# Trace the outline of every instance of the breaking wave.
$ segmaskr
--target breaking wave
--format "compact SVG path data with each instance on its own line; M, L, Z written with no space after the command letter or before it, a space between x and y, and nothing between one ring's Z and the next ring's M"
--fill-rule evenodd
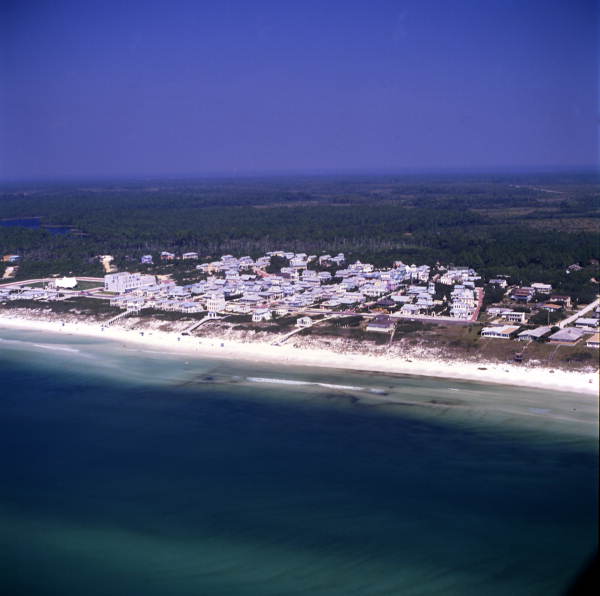
M41 344L33 343L35 344L31 344L36 347L45 349L62 351L78 353L81 351L78 349L66 347L50 344Z
M366 389L360 386L344 385L296 380L286 379L282 379L263 377L247 377L247 381L258 383L264 383L288 385L301 386L316 386L329 389L357 391L363 391Z

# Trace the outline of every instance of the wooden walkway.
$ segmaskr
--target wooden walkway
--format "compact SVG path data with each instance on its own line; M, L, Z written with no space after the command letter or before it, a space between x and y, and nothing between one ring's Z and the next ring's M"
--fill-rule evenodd
M296 334L304 330L304 329L308 329L318 324L330 319L335 318L339 316L338 314L334 314L323 318L317 321L313 321L311 325L303 327L298 327L284 335L283 337L274 341L271 345L276 346L280 346L291 337Z

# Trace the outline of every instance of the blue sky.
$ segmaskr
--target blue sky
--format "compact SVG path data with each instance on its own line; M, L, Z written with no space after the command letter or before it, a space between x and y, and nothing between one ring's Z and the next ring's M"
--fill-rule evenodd
M235 174L271 172L516 168L544 166L575 167L595 165L598 159L598 2L588 0L304 1L126 2L2 0L0 6L0 177L5 178Z

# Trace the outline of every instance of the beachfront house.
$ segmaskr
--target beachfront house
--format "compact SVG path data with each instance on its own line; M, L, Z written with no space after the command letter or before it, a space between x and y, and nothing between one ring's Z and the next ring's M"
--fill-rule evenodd
M179 307L180 312L189 314L202 312L204 310L202 304L198 302L188 301L180 302Z
M592 330L598 328L600 320L595 318L580 318L576 320L575 324L577 328L588 329Z
M520 341L531 341L535 340L539 341L549 334L552 328L549 327L546 326L533 329L529 329L522 332L518 334L517 339Z
M296 322L296 327L302 328L306 328L312 326L313 322L312 318L308 316L305 316L298 318Z
M600 347L600 333L596 333L590 337L586 342L586 346L592 348L599 349Z
M569 327L560 330L554 334L550 335L548 339L550 344L565 345L575 345L585 335L585 331L581 329Z
M387 315L379 315L374 318L367 324L366 331L370 332L383 333L388 333L393 331L395 327L395 323L393 319Z
M207 300L207 310L211 312L220 312L225 310L226 302L224 294L220 293L212 293Z
M272 316L270 310L266 308L261 309L257 309L253 312L252 317L252 322L259 322L271 320Z
M509 325L503 325L505 326L493 327L484 327L481 332L481 337L493 338L506 339L511 339L514 335L519 330L519 326Z

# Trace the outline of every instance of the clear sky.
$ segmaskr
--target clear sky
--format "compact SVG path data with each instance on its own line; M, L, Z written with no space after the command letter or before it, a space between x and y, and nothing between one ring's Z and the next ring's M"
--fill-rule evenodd
M4 179L55 176L187 175L340 170L383 170L549 166L573 167L595 165L598 159L598 3L594 0L312 0L291 1L231 0L189 1L0 0L0 177Z

